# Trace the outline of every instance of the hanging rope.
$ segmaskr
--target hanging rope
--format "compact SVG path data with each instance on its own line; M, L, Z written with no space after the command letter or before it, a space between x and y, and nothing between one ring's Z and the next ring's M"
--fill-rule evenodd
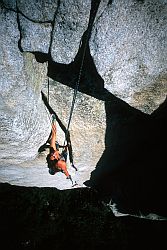
M50 89L49 76L48 78L48 105L49 103L49 95Z
M93 8L92 13L90 15L91 17L89 21L88 28L86 32L86 35L85 40L83 46L83 53L81 61L80 69L79 70L78 79L75 86L73 96L71 107L69 118L66 130L64 144L64 146L67 139L69 133L69 129L72 117L73 112L76 99L79 86L81 78L83 67L86 51L88 42L91 32L92 27L96 14L97 11L100 3L100 0L93 0L92 2ZM50 91L49 82L49 76L48 79L48 104L49 102L49 89ZM80 46L81 48L81 43Z
M78 79L75 86L73 95L73 99L72 101L70 113L67 127L65 136L64 145L67 140L68 132L69 134L69 129L72 117L73 112L76 99L79 86L81 78L83 67L86 51L88 42L91 32L92 27L96 14L98 7L100 3L100 1L96 1L96 0L94 1L94 5L93 12L91 14L91 18L90 18L86 35L85 42L83 45L83 53L80 67L79 72Z

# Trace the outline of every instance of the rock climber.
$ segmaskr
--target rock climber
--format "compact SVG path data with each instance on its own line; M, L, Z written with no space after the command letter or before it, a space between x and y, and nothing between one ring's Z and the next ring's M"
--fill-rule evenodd
M61 172L65 174L68 180L69 179L70 179L73 185L73 181L67 169L66 160L67 162L67 153L68 145L62 146L60 146L56 140L56 119L55 115L52 115L52 127L50 143L50 151L46 158L50 174L53 175L58 172ZM60 155L59 148L62 147L63 149L62 153Z

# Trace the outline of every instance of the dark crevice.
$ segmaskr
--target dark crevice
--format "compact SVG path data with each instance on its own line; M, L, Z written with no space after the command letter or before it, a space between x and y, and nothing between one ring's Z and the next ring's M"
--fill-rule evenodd
M104 88L104 81L97 72L97 71L92 58L90 54L89 44L88 44L91 33L92 26L95 18L96 14L100 1L92 0L92 7L90 13L88 28L83 35L81 42L81 45L75 58L74 61L69 64L63 64L57 63L52 60L50 50L49 55L42 53L38 52L34 52L35 57L38 62L44 62L48 61L48 76L54 80L59 82L72 88L75 88L76 82L77 82L82 60L84 55L84 60L83 64L82 73L79 86L79 91L95 97L96 98L103 100L106 98L107 92ZM86 45L86 50L84 49Z
M17 8L17 12L27 19L28 20L34 23L43 24L51 23L54 21L52 20L44 21L34 20L28 17L21 11L20 11L18 7Z
M97 73L97 71L93 62L93 60L90 54L89 45L89 40L91 33L91 31L96 14L100 1L95 1L93 0L92 3L92 8L91 8L89 21L88 28L85 32L82 38L80 47L74 61L71 63L67 65L68 64L63 64L57 63L55 62L50 59L48 62L48 76L53 79L62 83L70 87L75 88L76 83L78 79L79 72L81 68L81 63L84 57L82 72L81 78L80 80L79 91L92 95L97 95L92 93L99 91L100 92L103 88L104 84L102 79Z
M167 123L167 100L155 111L150 115L145 114L124 102L107 91L104 87L104 82L98 73L90 52L89 43L87 45L79 89L80 92L85 93L98 99L105 101L106 121L105 149L95 169L91 174L91 178L84 184L98 191L100 196L112 198L118 205L119 209L126 213L137 214L141 211L148 214L149 211L161 214L166 215L167 211L167 205L165 202L167 192L166 177L166 161L167 149L166 145L167 141L166 131ZM74 61L67 65L54 62L51 58L50 51L49 54L34 52L37 61L41 63L48 62L48 76L54 80L75 89L75 87L78 77L86 39L90 37L89 31L91 30L97 9L97 4L101 1L92 1L92 7L90 15L89 26L82 38L82 42ZM58 116L57 121L64 132L67 131ZM56 114L53 109L45 103L50 113ZM23 52L21 45L21 31L20 34L20 39L18 43L20 51ZM20 31L20 23L17 11L18 26ZM113 1L108 1L109 5ZM70 143L70 137L68 139Z
M114 0L109 0L108 3L108 5L112 4L112 1Z
M144 0L137 0L137 2L144 3L146 1Z
M21 53L22 51L23 53L23 50L21 44L22 37L21 30L20 21L19 17L19 13L17 4L17 0L16 2L17 16L18 29L20 33L20 37L18 41L18 47Z
M37 62L42 63L46 62L50 60L50 55L49 57L48 53L42 53L37 51L35 52L31 52L33 53L35 57Z
M85 60L83 64L83 68L79 86L78 91L82 92L95 97L99 99L104 99L103 95L104 85L103 79L100 76L97 72L97 71L92 58L90 54L89 48L87 48L85 56ZM82 56L82 45L81 48L78 53L75 59L71 64L67 65L63 64L59 64L52 61L48 61L48 76L53 79L72 88L75 88L75 85L78 79L78 77L80 66L80 60Z
M54 30L55 22L56 18L60 5L60 0L58 0L57 7L57 9L56 9L52 23L51 39L50 41L49 52L48 53L51 59L51 48L53 40L53 38L54 32L53 34Z

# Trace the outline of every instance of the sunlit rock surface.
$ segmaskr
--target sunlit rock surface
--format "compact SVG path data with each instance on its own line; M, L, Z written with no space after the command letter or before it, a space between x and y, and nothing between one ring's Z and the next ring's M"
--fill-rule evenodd
M1 60L0 67L0 97L1 107L0 105L1 115L0 125L1 133L1 159L11 162L27 160L35 157L41 142L46 139L49 127L46 120L47 116L43 103L40 97L41 86L46 80L46 64L41 64L37 63L34 56L29 53L21 53L18 48L19 33L16 14L13 12L1 11L0 20L1 25L0 56Z
M97 99L89 96L85 94L78 92L70 125L70 134L71 142L73 150L74 162L79 166L80 164L85 165L85 170L96 166L97 160L103 152L105 145L104 146L105 134L106 122L105 107L104 102ZM67 127L70 115L73 97L74 90L60 83L50 80L50 94L49 103L53 108L63 124ZM57 139L62 146L65 138L64 132L60 128L59 124L57 122L58 131L57 135ZM47 95L47 86L43 86L43 90Z
M166 70L167 46L166 42L167 26L166 22L167 4L165 0L148 0L142 1L132 0L128 1L122 0L109 1L105 0L100 3L91 35L90 46L91 54L98 72L104 80L106 89L132 106L146 113L151 113L158 108L160 104L164 102L167 92L167 68ZM24 51L50 53L54 61L59 63L68 64L74 61L80 46L83 34L88 27L88 23L91 6L91 0L84 1L80 0L75 1L71 0L65 1L26 1L18 0L16 9L16 1L3 0L4 7L19 11L18 21L20 26L21 46Z
M93 57L98 72L104 80L106 89L132 106L146 113L151 113L164 101L167 94L167 25L166 21L167 15L167 2L160 0L152 0L138 1L132 0L128 1L124 0L115 0L110 4L108 4L100 16L96 21L92 33L90 44L91 54Z
M29 52L36 51L46 53L50 52L49 51L51 35L52 27L50 23L45 23L33 22L29 20L20 14L19 15L19 19L21 34L22 38L21 39L21 48L25 51L31 51Z
M67 64L74 60L75 57L78 51L83 34L86 30L88 25L89 18L91 6L91 0L68 0L66 1L60 1L60 5L57 13L55 17L55 22L53 32L53 40L51 48L51 53L53 60L59 63L63 63Z

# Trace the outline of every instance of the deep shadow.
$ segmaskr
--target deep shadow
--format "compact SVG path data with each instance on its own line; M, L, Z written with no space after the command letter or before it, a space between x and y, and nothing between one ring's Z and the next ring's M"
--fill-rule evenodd
M142 220L137 218L127 217L115 217L110 210L106 209L99 200L98 193L94 189L83 188L61 191L54 188L23 187L0 183L0 226L1 244L5 250L15 249L24 250L60 250L69 248L83 250L99 250L103 249L126 250L133 249L138 250L145 249L166 249L167 245L167 240L166 236L167 230L167 221L161 221Z
M78 91L89 95L101 100L104 100L106 97L106 92L104 92L104 82L103 80L97 72L97 71L92 58L90 54L90 50L87 46L83 68L82 73L79 85ZM51 60L48 61L48 76L54 80L62 83L63 84L72 88L75 88L79 73L80 67L80 63L82 55L82 48L78 53L75 59L75 61L68 65L57 63L56 63Z
M102 156L97 165L95 170L92 172L90 180L85 182L86 185L96 189L99 193L102 199L110 199L117 204L118 210L123 213L137 214L144 213L142 214L155 213L163 216L167 216L167 205L164 198L167 197L166 164L167 146L166 148L167 135L166 131L167 125L167 100L154 112L150 115L147 115L132 108L126 104L113 98L114 100L106 101L105 105L106 109L106 130L105 149Z
M91 3L91 7L89 20L87 29L84 33L82 37L79 49L77 54L75 57L74 61L67 65L58 63L55 63L52 59L48 60L48 76L53 79L62 83L70 87L75 88L76 84L79 80L79 85L78 91L100 98L102 97L101 89L102 90L104 86L104 85L103 81L99 74L98 74L92 58L90 54L89 44L89 40L91 35L91 32L96 14L97 13L100 2L100 0L92 0ZM81 78L79 79L80 74L81 72Z

